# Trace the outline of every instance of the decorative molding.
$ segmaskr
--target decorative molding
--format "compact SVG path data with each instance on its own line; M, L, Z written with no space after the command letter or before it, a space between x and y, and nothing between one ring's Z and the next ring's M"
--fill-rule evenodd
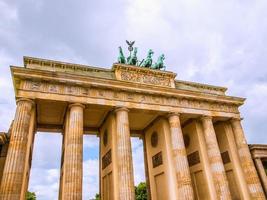
M175 88L175 85L174 80L176 76L176 74L175 73L157 70L155 70L139 67L126 65L120 64L114 64L113 69L115 72L115 76L117 80L127 81L132 82L144 84L155 85L164 87L168 87Z
M104 169L112 163L112 161L111 148L102 158L102 171Z
M187 156L188 161L189 165L190 168L192 166L200 163L200 158L199 153L200 152L196 151L192 153Z
M204 84L192 82L187 81L183 81L175 80L175 85L177 89L183 89L199 91L204 91L211 94L218 94L225 95L225 93L227 90L227 88L223 87L215 86Z
M167 96L152 94L128 91L121 91L109 89L100 88L92 87L86 87L62 84L59 83L34 81L30 80L24 80L20 86L21 90L46 93L65 95L69 95L110 100L125 102L133 102L143 104L166 106L178 107L203 110L216 111L239 114L238 107L239 105L228 103L211 101L189 97L181 97Z
M231 162L230 157L228 151L224 151L226 152L222 152L221 155L223 163L223 164L227 164Z
M162 152L160 151L159 153L155 154L152 158L153 169L154 168L155 168L163 164Z
M89 66L85 65L70 63L57 61L44 59L38 58L28 57L24 57L24 65L26 68L37 69L52 71L56 71L75 72L81 72L85 73L96 72L107 72L111 73L112 71L108 69L96 67Z

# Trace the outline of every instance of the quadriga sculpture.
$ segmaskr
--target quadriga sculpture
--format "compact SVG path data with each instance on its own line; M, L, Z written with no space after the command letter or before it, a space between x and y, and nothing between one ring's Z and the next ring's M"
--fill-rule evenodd
M154 69L160 69L158 70L163 69L165 70L167 68L164 66L164 62L163 62L165 58L164 54L161 54L158 59L156 63L154 65L153 64L151 68Z
M134 47L133 55L130 55L127 59L127 64L132 65L137 65L138 61L137 56L137 47Z
M144 67L150 68L151 67L153 62L152 57L152 55L155 53L151 50L153 49L149 49L147 56L147 57L144 61L141 66Z

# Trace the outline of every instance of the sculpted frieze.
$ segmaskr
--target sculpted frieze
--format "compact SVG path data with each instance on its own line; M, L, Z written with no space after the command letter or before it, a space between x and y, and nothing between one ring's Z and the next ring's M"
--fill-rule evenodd
M31 91L38 91L46 93L51 93L68 95L83 96L94 98L99 98L119 101L130 102L154 105L169 106L188 108L205 110L209 110L220 111L225 112L238 113L238 108L236 105L224 103L213 102L206 100L201 100L195 99L188 97L180 97L182 98L175 97L171 97L160 95L149 94L132 92L128 91L119 91L108 89L104 89L92 87L88 88L79 86L73 86L64 84L44 82L40 82L27 80L22 84L21 89Z
M137 73L133 73L129 71L122 71L121 74L121 80L129 81L134 82L143 83L147 84L158 85L167 87L171 87L171 82L169 78L162 77L146 74Z

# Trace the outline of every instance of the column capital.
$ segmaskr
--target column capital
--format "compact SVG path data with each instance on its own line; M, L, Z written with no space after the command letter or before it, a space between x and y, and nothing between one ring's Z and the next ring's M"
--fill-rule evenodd
M125 107L116 107L114 110L115 114L116 113L119 111L124 111L129 112L129 109Z
M75 106L80 107L83 109L85 109L85 105L84 105L80 103L71 103L71 105L70 103L68 107L71 108Z
M169 112L167 115L168 119L169 118L173 116L178 116L178 118L181 114L177 112Z
M32 104L33 105L35 105L35 101L31 99L25 98L20 98L16 100L16 102L17 106L20 102L28 102Z
M204 115L203 115L199 117L201 118L199 119L204 120L212 120L212 116Z

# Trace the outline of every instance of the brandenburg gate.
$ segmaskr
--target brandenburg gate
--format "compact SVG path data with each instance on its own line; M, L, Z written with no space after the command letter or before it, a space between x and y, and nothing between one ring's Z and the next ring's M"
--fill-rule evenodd
M143 140L144 148L146 182L148 187L148 198L153 200L198 199L220 199L224 200L233 199L265 199L264 191L255 167L243 132L239 110L245 99L226 95L226 88L184 81L176 80L176 73L119 63L115 63L111 69L100 68L28 57L24 57L24 67L11 66L11 70L14 86L17 105L15 117L10 127L9 134L1 134L0 141L2 145L0 165L0 200L24 200L28 186L35 132L59 132L63 134L59 200L82 200L83 158L83 134L97 134L100 139L100 192L102 200L135 200L133 166L132 161L131 136L139 137Z

